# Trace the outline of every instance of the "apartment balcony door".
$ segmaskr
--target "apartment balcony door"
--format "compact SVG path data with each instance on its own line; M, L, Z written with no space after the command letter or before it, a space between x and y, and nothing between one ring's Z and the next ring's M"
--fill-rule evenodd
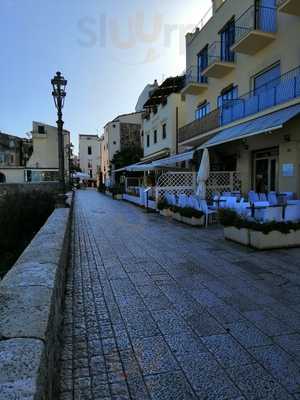
M255 28L264 32L267 32L272 33L276 32L276 23L277 15L276 0L256 0L256 13Z
M253 158L253 183L254 183L253 187L254 191L260 183L262 178L264 188L266 192L273 191L278 191L278 182L279 178L278 174L279 169L278 166L279 148L273 148L260 151L254 153Z

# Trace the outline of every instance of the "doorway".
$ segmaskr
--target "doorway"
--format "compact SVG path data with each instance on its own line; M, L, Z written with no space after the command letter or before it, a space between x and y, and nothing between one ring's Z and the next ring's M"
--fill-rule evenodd
M260 190L258 191L263 192L278 191L278 168L279 148L272 148L254 152L253 157L253 186L255 191L259 185L264 186L264 190Z

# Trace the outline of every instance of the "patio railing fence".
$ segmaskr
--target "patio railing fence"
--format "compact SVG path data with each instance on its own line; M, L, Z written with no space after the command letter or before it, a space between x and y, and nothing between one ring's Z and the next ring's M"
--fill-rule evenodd
M207 196L206 196L208 200L212 200L214 195L214 194L218 193L238 191L241 191L242 187L241 180L239 172L223 171L218 171L214 172L211 172L207 183Z

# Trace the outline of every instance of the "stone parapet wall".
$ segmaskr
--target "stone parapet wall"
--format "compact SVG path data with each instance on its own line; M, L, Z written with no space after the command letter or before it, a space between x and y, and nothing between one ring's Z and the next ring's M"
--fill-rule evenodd
M6 194L9 194L17 192L25 192L25 193L37 190L51 193L54 192L58 192L59 188L59 183L57 182L43 182L39 183L8 183L0 184L0 197Z
M60 330L63 316L62 312L65 289L65 283L68 261L72 208L56 209L36 236L20 257L14 266L0 283L0 400L14 399L39 400L51 400L56 398L55 382L60 351Z

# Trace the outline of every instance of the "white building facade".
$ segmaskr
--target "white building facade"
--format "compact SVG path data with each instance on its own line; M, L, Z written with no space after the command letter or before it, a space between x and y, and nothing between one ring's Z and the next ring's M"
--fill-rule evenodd
M121 115L116 118L105 125L104 132L101 143L101 165L102 181L106 186L110 186L112 183L112 170L113 168L112 161L116 153L128 147L141 147L141 138L142 112L136 112L134 113Z
M100 139L98 135L80 134L79 137L79 162L80 168L82 172L88 174L90 180L96 182L98 178L98 175L101 164L100 143Z

